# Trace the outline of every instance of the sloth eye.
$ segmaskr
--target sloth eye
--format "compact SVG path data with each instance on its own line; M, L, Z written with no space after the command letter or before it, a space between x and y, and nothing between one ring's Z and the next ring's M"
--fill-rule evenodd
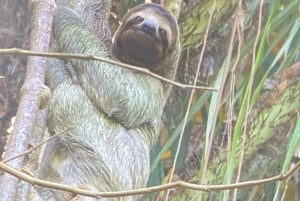
M158 29L160 30L158 30L160 34L161 35L166 38L167 37L167 33L166 30L165 30L161 28Z
M143 18L139 16L135 17L135 23L139 23L143 22L144 18Z

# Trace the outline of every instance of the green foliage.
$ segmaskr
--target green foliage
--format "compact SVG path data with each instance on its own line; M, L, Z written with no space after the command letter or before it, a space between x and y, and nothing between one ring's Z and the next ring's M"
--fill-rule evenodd
M195 93L197 98L193 103L188 118L188 128L183 128L183 119L174 130L167 142L161 149L151 166L151 170L155 169L161 160L162 155L176 143L182 129L185 129L184 138L189 138L192 134L196 115L201 113L206 129L199 145L202 154L199 161L200 167L190 180L199 181L203 178L204 184L210 185L221 184L227 184L236 182L238 166L242 163L241 175L239 181L245 181L254 180L276 175L289 169L292 155L299 138L300 84L299 75L300 68L291 68L292 64L299 61L300 41L300 22L299 9L300 1L284 1L276 0L265 2L264 6L261 29L257 31L258 11L258 1L244 1L246 8L245 13L251 14L250 18L244 18L252 22L251 28L245 30L239 56L237 34L234 41L232 52L228 51L226 57L230 59L229 64L229 69L226 69L226 59L210 85L220 90L216 92L207 91ZM203 7L195 8L193 13L181 24L182 37L181 38L184 49L193 48L201 43L211 8L213 0ZM237 200L253 200L266 194L272 199L277 195L280 199L282 195L281 189L273 183L256 188L237 189ZM230 12L235 9L236 1L230 1L233 3L224 5L225 12L217 12L212 25L212 32L216 33L218 29L223 31L228 40L231 31L228 25L232 27L234 23L227 23L227 27L221 26L225 16L229 16ZM221 191L214 193L202 193L202 201L209 197L213 200L232 200L233 191ZM191 200L199 200L199 194L195 191L187 190L179 195L174 195L173 200L186 200L187 196ZM224 140L216 147L209 149L210 142L209 138L212 134L214 142ZM270 89L266 89L268 81L279 81ZM187 142L179 148L185 154L189 148ZM207 169L203 175L205 157L209 157ZM294 75L287 77L281 75L294 69ZM218 128L223 127L232 128L232 134L227 129L223 132ZM260 32L257 46L253 47L258 32ZM234 121L229 121L229 112L233 113ZM256 48L255 55L255 60L252 64L253 48ZM227 1L216 1L218 6ZM208 43L214 38L211 33ZM275 146L275 151L271 151L270 146ZM223 110L225 117L219 117ZM232 82L233 74L237 80ZM229 90L232 83L234 90ZM184 163L184 156L180 161ZM237 63L236 69L232 67ZM291 130L295 130L291 136ZM214 149L218 150L215 155ZM221 96L221 103L218 102ZM204 109L207 113L202 113ZM247 128L244 135L245 126ZM230 141L231 146L227 146ZM233 104L234 108L230 108Z

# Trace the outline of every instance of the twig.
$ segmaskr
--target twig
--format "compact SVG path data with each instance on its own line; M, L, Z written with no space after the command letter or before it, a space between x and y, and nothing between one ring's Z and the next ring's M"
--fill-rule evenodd
M243 33L242 29L245 12L242 7L242 1L240 0L238 3L237 16L238 14L237 30L236 28L238 39L238 48L236 61L233 67L232 71L232 75L235 76L235 74L233 74L235 71L238 65L238 62L240 62L241 51L241 47L243 42ZM244 127L243 132L241 147L240 151L241 150L239 162L237 170L236 182L239 182L241 176L242 166L243 166L245 150L246 139L247 123ZM235 189L233 193L232 200L235 201L236 201L237 197L237 189ZM257 35L259 36L260 28L259 26ZM263 2L261 0L260 4L262 9ZM247 107L246 111L250 111L249 110L248 104ZM245 122L247 122L248 116L247 114ZM231 150L231 146L227 148ZM232 93L234 93L234 89L233 88ZM261 13L259 13L259 16L261 16ZM234 104L234 100L231 101L233 101L232 104ZM254 45L254 49L256 48ZM228 159L230 158L229 156Z
M7 143L7 148L5 152L4 159L5 160L23 152L27 149L27 145L30 134L33 132L34 122L36 118L40 100L39 91L44 84L44 80L46 71L46 59L39 57L29 57L27 62L25 82L21 90L21 97L12 133ZM31 2L33 7L32 18L32 29L30 37L30 49L42 52L43 51L47 52L49 46L53 15L56 5L54 0L42 0L44 1L33 0ZM10 201L15 200L16 191L18 183L17 179L7 174L3 174L0 178L0 185L2 188L0 195L1 200ZM21 169L23 161L23 157L21 157L8 163L16 169Z
M144 73L156 78L165 82L184 89L186 88L195 89L202 89L206 90L217 91L217 89L211 87L207 87L188 85L179 83L165 78L159 75L152 72L145 68L127 64L116 61L102 57L92 55L76 54L67 53L47 52L40 52L27 50L16 48L13 48L9 49L0 49L0 54L14 54L32 56L54 57L58 58L67 59L71 59L69 58L76 59L85 59L89 60L90 59L94 60L101 61L115 65L118 65L125 68L136 71Z
M7 159L2 162L7 163L9 161L13 160L20 157L30 153L34 150L38 148L44 144L52 140L59 135L63 134L64 133L70 129L71 128L67 128L55 134L44 141L34 146L29 149L28 149L24 152L8 159Z
M175 167L177 163L177 161L179 154L182 142L187 121L192 103L193 97L194 99L195 90L193 89L189 97L188 106L185 113L183 126L179 137L178 144L175 155L171 171L169 182L171 182L173 179ZM208 36L210 27L211 27L211 22L213 15L215 11L215 0L213 2L212 10L207 24L207 25L203 41L203 44L201 52L199 56L199 61L197 66L196 73L194 79L193 86L196 86L197 81L200 74L200 70L204 53L206 46ZM170 191L168 190L166 194L165 201L169 200L169 195Z
M85 190L74 186L68 185L37 179L33 177L19 171L0 161L0 169L16 177L29 183L34 185L38 185L43 187L56 189L65 191L80 195L98 198L105 197L115 197L137 195L149 193L166 190L168 189L179 188L179 187L192 190L205 191L217 191L248 187L255 186L272 182L288 179L296 170L300 168L300 161L289 170L283 174L271 177L265 179L236 183L232 184L218 185L200 185L186 182L182 181L178 181L162 185L147 188L143 188L134 190L127 191L107 192L100 192Z

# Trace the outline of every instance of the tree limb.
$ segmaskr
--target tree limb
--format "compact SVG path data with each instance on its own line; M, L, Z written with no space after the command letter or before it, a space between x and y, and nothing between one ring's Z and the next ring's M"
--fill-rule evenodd
M13 131L7 143L7 148L5 153L4 160L8 159L25 151L27 147L29 136L33 131L36 117L39 108L40 98L40 88L44 85L44 81L46 69L46 58L38 57L29 57L27 67L25 82L21 90L21 98ZM41 1L32 1L33 10L32 19L32 29L30 41L31 41L30 49L44 52L48 51L53 16L55 8L55 4L54 0L45 0ZM17 178L5 173L0 179L0 185L6 188L0 192L0 200L12 201L14 200L18 182ZM11 166L20 171L23 161L23 156L7 163Z

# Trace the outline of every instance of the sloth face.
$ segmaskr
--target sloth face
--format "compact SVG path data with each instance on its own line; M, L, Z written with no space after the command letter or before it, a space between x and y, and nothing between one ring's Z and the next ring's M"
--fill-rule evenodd
M123 23L118 30L114 38L113 53L117 58L123 62L141 66L154 70L159 64L168 54L174 47L177 42L178 34L177 25L174 19L168 11L161 7L155 4L143 4L135 8L128 13L124 18Z

